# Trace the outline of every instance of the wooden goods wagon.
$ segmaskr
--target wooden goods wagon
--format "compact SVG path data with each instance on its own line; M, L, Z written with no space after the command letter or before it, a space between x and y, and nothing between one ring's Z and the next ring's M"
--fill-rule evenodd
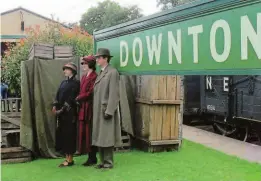
M218 116L227 117L229 114L229 96L228 98L230 82L229 80L230 76L201 76L204 88L203 90L205 90L203 96L204 96L204 100L202 103L202 108L208 112L210 114L214 114Z

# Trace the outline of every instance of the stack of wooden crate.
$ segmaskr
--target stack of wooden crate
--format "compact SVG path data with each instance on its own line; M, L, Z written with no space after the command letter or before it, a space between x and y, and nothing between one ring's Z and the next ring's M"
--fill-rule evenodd
M124 131L122 131L121 134L122 141L122 145L120 147L116 147L115 150L117 152L121 152L130 151L131 145L130 139L130 135Z
M2 164L9 163L21 163L25 162L30 161L32 160L32 156L31 151L27 150L27 149L20 147L20 131L21 109L21 99L19 98L9 98L7 99L2 99L1 102L1 162Z
M8 99L2 99L1 102L1 139L2 139L1 143L1 147L6 147L19 146L20 130L21 109L21 99L19 98L10 98Z
M73 47L71 46L54 46L54 59L71 59L73 56Z
M137 85L136 96L136 111L135 124L136 146L141 147L147 151L153 152L166 150L170 150L179 148L181 141L181 133L183 105L183 93L181 77L179 76L138 76L136 81Z
M29 55L29 60L32 60L33 58L48 59L72 59L73 57L73 47L71 46L54 46L53 44L41 43L34 43L31 47Z
M53 59L54 51L54 46L53 44L39 43L34 43L31 47L29 55L29 60L31 60L35 58L48 59Z
M9 148L2 148L1 151L1 162L2 164L17 163L22 163L27 162L32 160L32 153L28 150L25 149L21 147L11 147Z

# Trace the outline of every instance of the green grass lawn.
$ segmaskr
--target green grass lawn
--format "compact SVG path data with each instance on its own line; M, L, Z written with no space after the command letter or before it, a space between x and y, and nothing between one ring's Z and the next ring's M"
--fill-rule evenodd
M117 153L115 156L115 168L111 170L98 170L94 168L85 168L80 165L86 160L86 156L77 157L75 158L76 164L74 167L64 168L58 168L57 166L63 159L43 159L34 161L29 163L2 165L2 181L86 181L167 181L261 181L261 165L241 160L235 157L228 156L217 151L209 149L201 145L193 143L185 140L182 149L178 152L148 153L137 151L133 151L125 153Z

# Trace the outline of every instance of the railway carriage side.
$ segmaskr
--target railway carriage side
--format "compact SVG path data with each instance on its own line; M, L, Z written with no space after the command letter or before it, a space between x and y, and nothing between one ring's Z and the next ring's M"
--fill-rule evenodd
M233 99L233 121L234 125L261 132L261 77L260 75L257 75L253 76L233 76L233 95L232 93Z
M189 120L196 119L213 124L215 132L242 140L246 141L246 140L257 136L261 142L261 75L251 76L244 75L230 76L216 76L186 76L185 81L185 100L184 104L185 110L184 118Z
M194 75L184 76L184 115L197 115L201 108L200 106L202 105L200 103L201 99L201 93L200 89L201 83L201 76Z

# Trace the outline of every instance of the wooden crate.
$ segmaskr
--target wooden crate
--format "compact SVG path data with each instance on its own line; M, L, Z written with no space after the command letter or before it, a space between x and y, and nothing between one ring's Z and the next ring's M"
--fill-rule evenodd
M135 142L137 143L136 146L140 146L145 147L146 150L152 152L166 150L175 149L179 148L181 141L182 111L183 113L183 87L182 82L180 76L137 76L136 105L135 128L135 133L136 137Z
M73 56L73 47L71 46L54 46L54 58L57 59L71 59Z
M12 117L6 116L6 114L2 112L1 119L1 147L6 147L19 146L20 142L20 117Z
M31 60L35 58L48 59L53 59L54 51L54 45L50 44L38 43L34 43L31 47L29 55L29 60Z

